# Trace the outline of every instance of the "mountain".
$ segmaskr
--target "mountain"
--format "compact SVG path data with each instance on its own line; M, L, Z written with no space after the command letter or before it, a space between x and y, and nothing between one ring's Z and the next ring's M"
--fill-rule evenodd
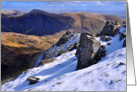
M100 34L96 35L93 35L89 33L83 33L67 32L62 36L58 42L41 54L41 56L37 59L36 63L40 65L38 65L28 70L13 80L10 81L1 86L1 90L4 91L126 91L126 47L125 43L126 39L126 25L120 25L110 21L107 21ZM98 48L98 47L102 47L103 46L105 50L104 54L102 54L102 48ZM56 54L62 51L67 51L59 55ZM51 58L47 58L46 52L47 54L52 54L53 56L49 55L47 56ZM78 42L79 43L78 47L74 44ZM77 69L77 68L80 64L81 68L82 69ZM88 65L85 68L85 64L90 64ZM44 62L43 64L41 63Z
M12 32L25 34L30 35L35 35L39 36L48 35L53 35L57 33L59 33L63 31L71 31L69 30L76 32L90 32L93 34L95 34L99 32L103 29L104 26L106 21L109 20L115 21L119 21L121 22L125 20L121 18L116 16L110 15L104 15L89 13L84 12L74 13L73 13L55 14L35 9L27 13L26 13L21 16L12 16L2 15L1 20L1 31L4 32Z
M10 16L14 17L23 15L24 14L26 13L15 10L1 10L1 15L4 16L5 15L6 16Z

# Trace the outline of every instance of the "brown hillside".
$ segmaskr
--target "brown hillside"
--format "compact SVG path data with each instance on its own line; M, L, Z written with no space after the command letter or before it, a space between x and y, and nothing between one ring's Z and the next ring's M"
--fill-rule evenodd
M17 33L13 33L9 32L10 33L2 32L1 35L1 58L2 80L7 79L9 77L15 77L15 75L21 73L22 71L32 67L32 66L34 62L41 53L46 49L50 47L58 41L58 38L57 38L53 36L49 35L45 37L42 37L30 35L29 36L27 35Z

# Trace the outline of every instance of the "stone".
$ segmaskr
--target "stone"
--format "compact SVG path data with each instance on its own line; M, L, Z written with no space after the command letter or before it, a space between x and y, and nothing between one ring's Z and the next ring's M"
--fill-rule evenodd
M120 39L120 41L126 37L126 34L122 33L121 33L119 41Z
M101 36L102 41L110 41L112 39L109 37L105 36Z
M111 45L111 43L107 43L107 45Z
M119 25L118 27L119 23L117 23L113 21L114 22L108 21L107 20L106 24L101 32L101 35L105 35L112 36L114 37L117 33L119 30Z
M124 21L123 24L126 24L126 21Z
M81 33L79 46L76 52L76 55L78 59L77 69L80 69L85 68L93 64L92 60L98 51L98 50L101 46L100 42L95 40L94 37L87 33Z
M123 47L126 47L126 38L123 42Z
M29 81L30 86L32 84L37 84L35 83L39 82L40 78L39 78L32 76L33 77L29 77L28 76L27 81Z

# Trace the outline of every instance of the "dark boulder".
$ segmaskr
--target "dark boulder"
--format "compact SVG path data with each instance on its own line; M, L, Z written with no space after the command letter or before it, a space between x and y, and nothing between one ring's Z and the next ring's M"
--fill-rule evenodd
M107 21L106 24L101 32L101 35L105 35L112 36L114 37L117 33L119 30L119 23L113 21L111 22L112 21Z
M111 45L111 43L107 43L107 45Z
M30 86L32 84L37 84L35 83L39 82L40 78L35 77L33 76L34 77L29 77L28 76L27 81L29 81Z
M101 46L100 42L95 40L94 37L87 33L81 33L79 46L77 50L76 55L78 59L77 69L80 69L85 68L93 64L93 59Z
M102 41L110 41L112 39L109 37L105 36L101 36Z
M120 39L120 41L126 37L126 34L122 33L121 33L119 41Z
M123 42L123 47L126 47L126 38Z

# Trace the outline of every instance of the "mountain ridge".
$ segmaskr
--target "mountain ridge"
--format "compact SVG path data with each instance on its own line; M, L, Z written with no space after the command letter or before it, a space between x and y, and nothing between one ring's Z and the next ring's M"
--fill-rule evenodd
M106 21L109 20L114 21L118 21L122 22L125 20L121 18L113 15L105 15L97 14L82 12L71 13L55 14L46 12L41 10L35 9L34 9L28 13L26 13L21 16L14 17L12 16L6 16L2 15L2 23L1 21L2 27L2 32L12 32L25 34L30 35L35 35L39 36L48 35L53 35L62 31L69 31L71 30L75 32L82 32L87 31L93 33L91 34L95 34L99 32L103 29L103 25L104 26Z

